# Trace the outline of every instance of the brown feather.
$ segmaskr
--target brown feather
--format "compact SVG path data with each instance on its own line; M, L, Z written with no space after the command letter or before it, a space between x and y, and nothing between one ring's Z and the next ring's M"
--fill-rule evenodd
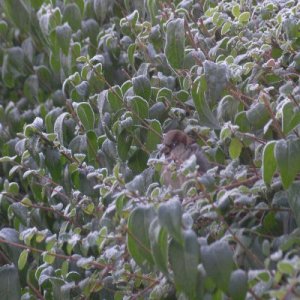
M165 134L163 140L163 147L161 152L165 154L166 164L162 171L162 177L165 184L174 188L179 188L186 180L185 176L181 175L172 176L172 161L174 161L176 165L176 168L179 168L182 163L189 158L194 154L198 165L198 170L200 174L204 173L210 168L210 164L202 150L200 146L190 137L183 132L179 130L171 130Z

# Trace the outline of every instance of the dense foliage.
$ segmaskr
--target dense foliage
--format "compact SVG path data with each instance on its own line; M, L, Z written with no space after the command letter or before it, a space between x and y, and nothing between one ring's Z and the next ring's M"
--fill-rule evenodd
M256 299L294 299L300 297L300 184L299 180L300 162L300 5L297 0L175 0L0 0L0 67L1 71L0 94L0 299ZM164 161L157 153L163 133L176 127L194 136L214 166L202 177L198 176L194 155L179 168L174 167L174 176L185 175L186 181L178 190L168 188L159 177Z

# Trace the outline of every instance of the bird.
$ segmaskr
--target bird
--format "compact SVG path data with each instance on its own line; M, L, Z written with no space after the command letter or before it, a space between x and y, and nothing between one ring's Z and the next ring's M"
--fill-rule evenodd
M168 131L163 137L162 144L160 151L162 157L164 154L165 162L161 175L164 184L173 188L180 188L186 180L185 176L181 174L174 174L174 171L177 171L181 167L183 163L193 155L195 155L196 159L196 163L198 167L198 173L201 175L210 169L211 165L200 146L196 142L195 140L182 131L177 129Z

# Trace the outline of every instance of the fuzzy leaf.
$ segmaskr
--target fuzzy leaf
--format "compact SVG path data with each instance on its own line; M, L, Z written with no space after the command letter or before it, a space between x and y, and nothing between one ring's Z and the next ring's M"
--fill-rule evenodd
M274 154L274 150L276 143L275 141L272 141L266 144L263 151L262 169L263 179L266 184L270 184L273 176L276 170L276 166L277 167L275 158Z
M165 54L167 58L168 62L172 68L176 69L180 69L182 67L184 59L185 39L184 19L177 18L168 22L166 32L166 37Z
M155 263L159 270L165 274L168 274L168 235L166 230L160 226L160 225L157 218L155 218L152 222L149 228L149 236L151 245L151 249Z
M170 265L174 273L174 277L176 288L180 291L184 292L189 299L194 300L202 298L199 292L199 286L201 286L200 277L198 271L198 265L200 262L200 248L198 243L196 234L192 230L188 230L183 233L183 243L178 243L176 240L172 239L169 248Z
M18 300L21 299L21 289L19 277L17 268L12 264L10 265L4 265L0 267L0 299Z
M153 258L151 252L151 247L149 235L149 227L155 216L155 212L153 207L145 206L139 206L132 211L129 217L128 222L127 247L130 254L134 259L138 265L142 266L146 263L151 266L154 264Z
M93 110L90 104L86 102L82 102L81 104L80 102L76 108L76 112L80 120L86 131L91 130L94 128L95 119L95 115Z
M201 256L204 267L208 275L216 282L217 286L227 293L229 287L230 277L232 271L233 271L234 267L233 254L227 242L223 241L218 241L208 246L201 247Z
M177 243L181 244L183 243L182 228L181 229L182 213L181 204L179 200L177 199L172 199L174 200L169 200L169 201L160 205L158 211L158 218L161 225L161 226L166 228L168 232L177 242Z
M220 127L218 122L216 118L210 109L206 101L205 94L206 88L207 90L207 85L206 80L204 75L201 76L195 80L192 87L192 95L195 106L199 116L199 121L200 125L206 126L213 129L217 129Z
M276 142L275 149L275 158L277 162L278 169L279 169L282 182L284 188L287 189L291 184L300 170L300 155L299 157L300 149L300 139L296 140L280 140Z

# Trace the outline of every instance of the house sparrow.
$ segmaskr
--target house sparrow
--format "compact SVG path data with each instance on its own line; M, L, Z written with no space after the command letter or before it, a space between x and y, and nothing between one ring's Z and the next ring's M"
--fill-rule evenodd
M161 153L165 155L166 163L163 168L162 173L162 179L165 184L174 188L180 188L186 180L185 176L181 174L174 176L174 162L176 166L175 169L178 170L184 161L185 161L189 158L194 154L196 157L196 162L198 166L198 172L201 174L205 173L210 167L210 164L200 147L194 140L183 132L179 130L170 130L164 135L163 140L163 144L161 149Z

